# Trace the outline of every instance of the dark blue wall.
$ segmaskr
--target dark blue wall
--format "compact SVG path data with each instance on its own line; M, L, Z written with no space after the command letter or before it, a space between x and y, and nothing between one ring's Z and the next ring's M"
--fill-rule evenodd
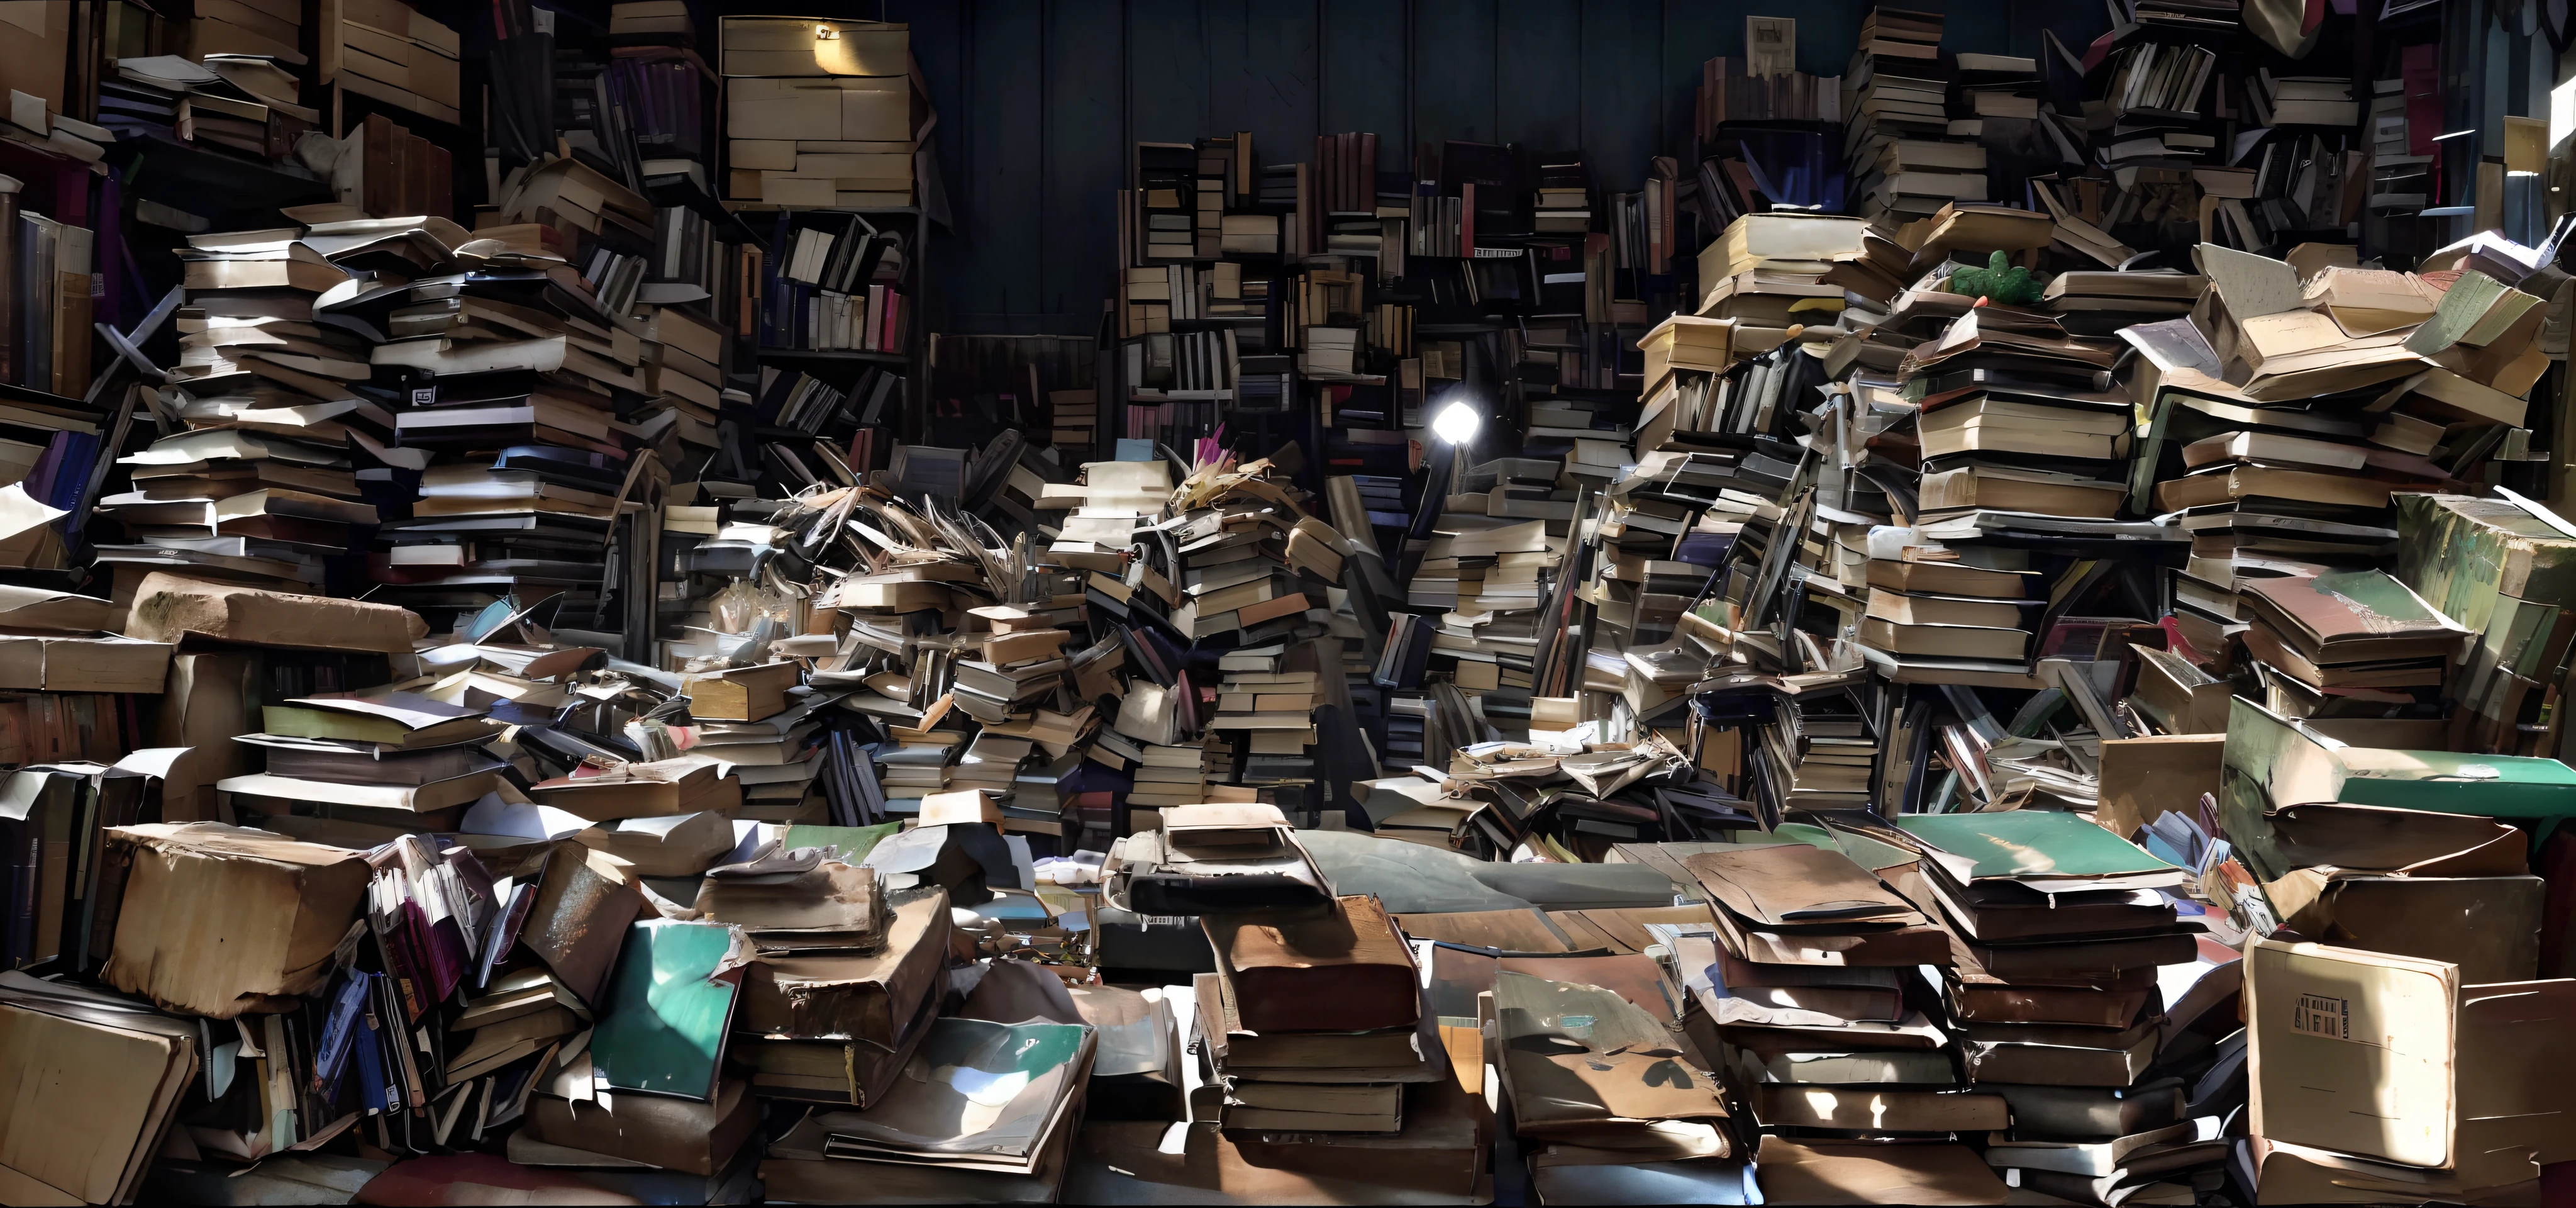
M1870 4L1856 0L951 0L886 1L883 17L907 22L940 117L935 135L958 229L929 248L937 331L1089 334L1096 329L1115 260L1114 200L1131 141L1177 141L1249 129L1264 164L1305 159L1316 133L1375 131L1384 168L1404 167L1416 142L1459 139L1584 149L1612 188L1634 188L1651 154L1677 154L1690 135L1692 91L1706 57L1741 54L1745 14L1795 16L1802 71L1841 75ZM1947 12L1944 48L2037 56L2046 27L2078 51L2109 26L2099 0L1908 0L1900 7Z

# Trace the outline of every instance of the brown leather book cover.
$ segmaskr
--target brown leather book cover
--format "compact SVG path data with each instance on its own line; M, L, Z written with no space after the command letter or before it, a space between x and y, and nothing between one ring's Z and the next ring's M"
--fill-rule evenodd
M2008 983L1983 972L1945 979L1944 996L1954 1018L1973 1022L2055 1024L2118 1028L2132 1021L2154 990L2153 969L2137 969L2094 981L2030 982Z
M1949 934L1937 927L1920 924L1876 931L1775 931L1751 925L1730 910L1715 908L1712 912L1723 948L1739 959L1757 964L1857 966L1900 966L1941 963L1953 950Z
M1252 1031L1354 1031L1405 1026L1419 1021L1421 1005L1417 972L1409 948L1382 907L1373 897L1340 897L1332 915L1275 925L1250 917L1203 917L1202 922L1217 955L1220 972L1229 979L1242 1025Z
M2319 664L2452 656L2469 634L2383 570L2335 571L2311 577L2247 579L2239 583L2238 592L2255 616L2273 624L2282 638Z

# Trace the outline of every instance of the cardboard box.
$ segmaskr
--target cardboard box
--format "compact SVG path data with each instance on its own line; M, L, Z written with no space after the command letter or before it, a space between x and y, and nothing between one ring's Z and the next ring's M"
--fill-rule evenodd
M2102 741L2099 780L2101 788L2098 821L2124 838L2168 811L2193 811L2201 794L2219 792L2226 739L2224 733L2167 735Z
M796 79L739 79L726 81L726 136L735 139L835 142L911 143L929 115L927 101L909 77Z
M2291 930L2337 946L2459 965L2462 977L2480 983L2524 982L2539 976L2539 942L2546 883L2537 875L2466 877L2337 873L2320 879L2311 868L2265 888Z
M178 643L189 637L249 645L409 655L413 641L428 634L423 618L403 607L313 595L286 593L192 579L156 571L139 584L124 630L127 637L147 641Z
M0 80L9 88L43 98L52 112L63 112L64 79L68 45L75 32L70 0L21 0L0 5L0 21L5 23L0 40Z
M0 1202L12 1204L131 1204L199 1067L200 1022L147 1011L101 1010L92 990L23 978L16 986L0 987L0 1076L12 1089L10 1111L0 1115Z
M332 953L357 916L372 873L360 852L287 839L265 832L203 822L109 828L110 859L130 861L114 945L103 975L115 988L148 996L164 1006L224 1019L270 1007L275 997L308 995L322 989L333 969Z
M462 52L458 33L399 0L325 0L323 11L324 19L341 19L366 25L385 32L399 34L454 58Z
M2457 965L2306 943L2292 944L2253 939L2245 958L2245 1006L2249 1029L2250 1131L2256 1136L2404 1165L2452 1171L2469 1187L2498 1187L2527 1178L2532 1155L2543 1164L2576 1158L2576 1131L2565 1124L2576 1105L2576 979L2463 986Z
M876 954L833 954L765 955L745 969L735 1027L737 1032L774 1038L847 1038L891 1050L901 1042L924 996L935 996L950 944L951 923L946 894L936 892L895 907L885 946Z
M905 24L860 20L819 20L811 17L729 16L721 18L721 73L727 77L812 76L903 77L910 71L909 32Z

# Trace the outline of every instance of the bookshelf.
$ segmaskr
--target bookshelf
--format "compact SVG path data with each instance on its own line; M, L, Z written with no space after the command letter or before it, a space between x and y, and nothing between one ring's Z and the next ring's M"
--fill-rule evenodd
M756 231L766 223L768 251L763 270L771 288L791 295L770 305L809 312L815 298L828 294L868 301L865 282L854 296L781 279L780 267L791 268L799 231L821 231L831 234L835 245L850 238L853 231L864 231L871 245L856 256L885 256L879 245L891 234L899 243L900 270L884 283L899 305L893 348L803 347L775 316L760 323L751 350L756 365L806 372L838 387L857 384L868 367L899 368L904 376L901 404L890 425L899 439L916 439L928 384L927 361L931 307L927 223L920 207L807 207L727 201L724 207ZM847 443L861 422L857 414L834 416L824 432ZM864 273L866 266L848 267L819 265L815 273Z

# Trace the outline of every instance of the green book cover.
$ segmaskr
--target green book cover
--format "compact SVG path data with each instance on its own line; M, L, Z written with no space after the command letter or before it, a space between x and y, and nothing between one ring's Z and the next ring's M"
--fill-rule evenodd
M2345 746L2329 742L2241 697L2232 701L2219 800L2220 823L2255 875L2269 882L2285 875L2296 866L2278 851L2267 815L2282 808L2309 803L2341 803L2510 819L2545 820L2534 835L2544 838L2556 819L2576 815L2576 769L2549 758Z
M2550 758L2374 748L2345 748L2337 752L2345 772L2338 799L2343 802L2506 818L2554 818L2576 815L2576 769Z
M841 862L855 866L863 862L877 844L903 829L900 823L887 823L872 826L850 827L796 824L786 828L783 845L786 850L831 845L838 849Z
M2484 317L2509 290L2507 286L2482 273L2473 270L2462 273L2445 293L2433 316L2411 333L2404 346L2409 351L2421 356L2430 356L2454 345Z
M589 1049L596 1070L613 1089L653 1092L704 1101L712 1099L726 1038L737 1000L740 969L726 960L735 948L736 929L726 925L654 919L633 922L611 979Z
M1934 815L1902 815L1895 820L1899 827L1942 852L1972 861L1971 879L2109 877L2170 871L2176 867L2075 814L2036 810Z

